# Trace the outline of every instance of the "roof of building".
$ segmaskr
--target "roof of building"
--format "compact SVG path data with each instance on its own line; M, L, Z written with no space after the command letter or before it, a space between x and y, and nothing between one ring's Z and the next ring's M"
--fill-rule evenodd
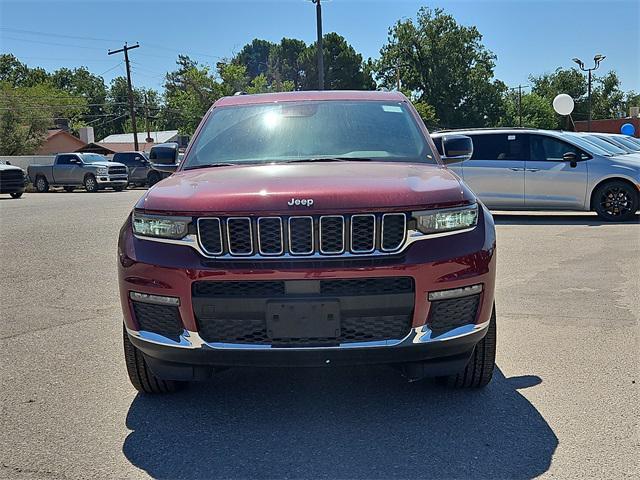
M109 154L125 152L131 152L136 151L133 143L122 142L124 143L95 142L83 146L75 151L80 152L91 152ZM138 151L143 152L148 152L156 143L149 142L149 143L142 141L139 145Z
M127 143L133 145L134 141L133 133L127 133L123 134L115 134L107 136L98 143ZM169 141L178 135L178 130L171 130L167 131L156 131L150 132L150 136L154 141L151 143L164 143ZM146 143L147 136L147 132L138 132L137 136L139 144L143 144Z
M223 106L268 103L299 101L324 100L368 100L391 101L402 101L407 99L404 95L395 91L364 91L332 90L327 90L323 91L300 91L258 94L249 95L241 94L221 98L215 102L214 107Z
M51 129L49 130L48 130L46 135L45 142L49 140L53 137L55 136L62 135L74 140L75 141L84 144L84 142L79 138L67 131L62 129Z

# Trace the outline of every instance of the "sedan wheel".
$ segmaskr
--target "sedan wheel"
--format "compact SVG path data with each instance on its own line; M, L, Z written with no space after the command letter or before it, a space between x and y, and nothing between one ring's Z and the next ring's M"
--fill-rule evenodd
M605 184L599 188L595 198L595 210L601 218L611 221L624 221L633 217L638 207L638 195L630 186L623 182L616 181Z

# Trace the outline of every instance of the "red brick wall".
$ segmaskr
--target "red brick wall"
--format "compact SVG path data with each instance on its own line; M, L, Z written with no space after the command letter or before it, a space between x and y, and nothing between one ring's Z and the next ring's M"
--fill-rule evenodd
M592 124L591 130L594 132L609 133L620 133L621 126L626 123L630 123L634 125L635 129L634 137L640 138L640 118L623 118L619 119L592 120L591 124ZM588 121L576 121L575 124L577 131L583 132L588 131Z

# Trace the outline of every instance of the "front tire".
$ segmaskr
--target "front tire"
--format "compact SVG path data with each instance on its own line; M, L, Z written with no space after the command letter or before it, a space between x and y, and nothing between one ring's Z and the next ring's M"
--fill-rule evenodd
M23 194L23 192L13 192L15 193L10 193L10 196L15 199L16 199L20 198Z
M606 221L626 221L634 217L635 213L638 208L638 194L633 187L626 183L621 181L609 181L598 187L593 198L594 208L599 217Z
M457 374L438 378L441 382L450 387L459 388L477 388L484 387L491 381L495 365L496 345L496 320L495 305L494 305L487 332L481 341L476 346L469 362L463 371Z
M148 180L147 182L149 187L153 186L161 180L161 177L159 173L155 172L151 172L148 176Z
M94 176L92 175L87 175L84 180L84 184L86 191L91 193L99 191L98 190L98 184Z
M36 178L35 187L38 193L44 193L48 192L49 188L49 186L48 182L45 177L41 176L40 176Z
M125 361L128 375L131 383L140 393L153 394L172 393L184 387L187 382L182 382L170 380L162 380L155 376L148 366L143 355L131 342L123 324L123 340Z

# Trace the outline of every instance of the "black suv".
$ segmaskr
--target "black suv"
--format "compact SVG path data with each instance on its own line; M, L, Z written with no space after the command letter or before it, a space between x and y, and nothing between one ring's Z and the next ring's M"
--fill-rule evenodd
M123 152L115 153L112 161L122 163L128 167L129 175L129 184L135 186L152 186L167 175L153 168L145 152L139 152L134 151L130 152Z

